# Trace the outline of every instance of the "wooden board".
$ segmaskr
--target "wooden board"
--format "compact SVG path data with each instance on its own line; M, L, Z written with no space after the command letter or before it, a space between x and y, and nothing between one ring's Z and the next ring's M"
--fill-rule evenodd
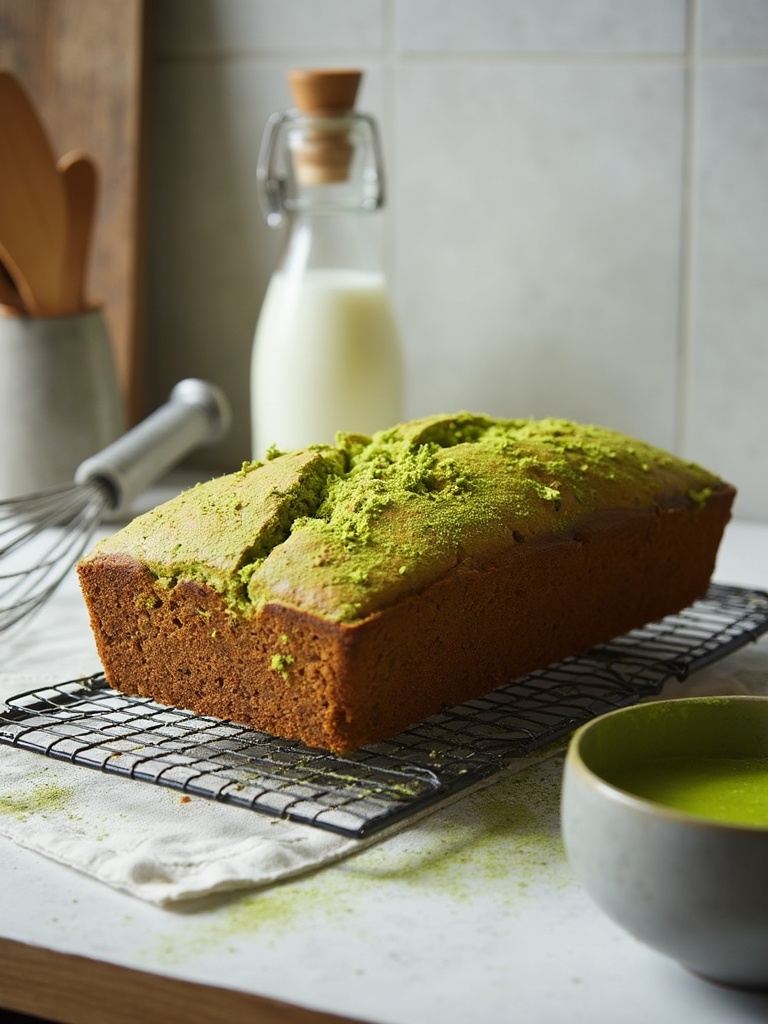
M240 1021L250 1024L355 1024L354 1019L309 1009L233 989L189 982L158 974L151 974L80 956L59 952L0 938L0 1016L6 1009L69 1024L168 1024L218 1024Z
M0 66L15 73L32 97L49 131L57 157L78 148L94 157L100 173L100 191L88 282L88 298L103 305L114 348L117 370L129 422L134 422L142 415L142 346L144 310L143 270L144 266L146 180L147 0L0 0Z

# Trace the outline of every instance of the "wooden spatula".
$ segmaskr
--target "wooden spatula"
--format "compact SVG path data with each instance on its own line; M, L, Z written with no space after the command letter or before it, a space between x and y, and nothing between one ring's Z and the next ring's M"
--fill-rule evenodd
M90 157L79 151L73 151L60 159L57 165L64 184L66 200L67 223L63 289L65 300L81 311L87 307L86 294L87 268L97 199L98 181L96 168Z
M10 72L0 71L0 237L6 257L3 261L12 273L28 311L35 315L55 315L74 311L63 295L63 273L66 233L66 207L64 186L45 130L27 94L17 79Z

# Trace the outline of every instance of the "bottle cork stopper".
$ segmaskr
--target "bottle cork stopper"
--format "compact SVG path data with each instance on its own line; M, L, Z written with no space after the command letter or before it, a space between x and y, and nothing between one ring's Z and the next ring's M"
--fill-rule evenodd
M342 118L353 111L362 75L358 69L295 69L288 72L288 79L294 103L301 113L314 118ZM295 154L297 173L302 184L319 185L346 181L354 150L346 126L329 125L326 129L319 123L314 130L306 132Z
M318 116L341 115L353 110L362 76L361 71L352 69L294 69L288 72L288 79L294 103L299 110L306 114Z

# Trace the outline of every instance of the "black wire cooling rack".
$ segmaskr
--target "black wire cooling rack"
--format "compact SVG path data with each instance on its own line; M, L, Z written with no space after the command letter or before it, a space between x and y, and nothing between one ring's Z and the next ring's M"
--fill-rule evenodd
M768 593L718 584L702 599L683 612L631 632L580 657L565 660L428 719L390 741L372 745L344 757L334 756L231 723L114 692L101 674L19 694L0 707L0 742L57 759L296 821L359 839L416 813L496 773L516 760L566 735L582 723L602 713L657 694L667 680L684 678L768 632Z

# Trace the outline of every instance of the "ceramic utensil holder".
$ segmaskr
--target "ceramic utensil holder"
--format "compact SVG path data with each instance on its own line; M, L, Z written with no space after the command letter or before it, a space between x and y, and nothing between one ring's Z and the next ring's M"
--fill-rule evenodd
M0 501L71 481L78 464L117 438L124 430L124 416L107 327L100 308L69 316L40 318L0 314L0 412L2 416L2 446L0 450Z

